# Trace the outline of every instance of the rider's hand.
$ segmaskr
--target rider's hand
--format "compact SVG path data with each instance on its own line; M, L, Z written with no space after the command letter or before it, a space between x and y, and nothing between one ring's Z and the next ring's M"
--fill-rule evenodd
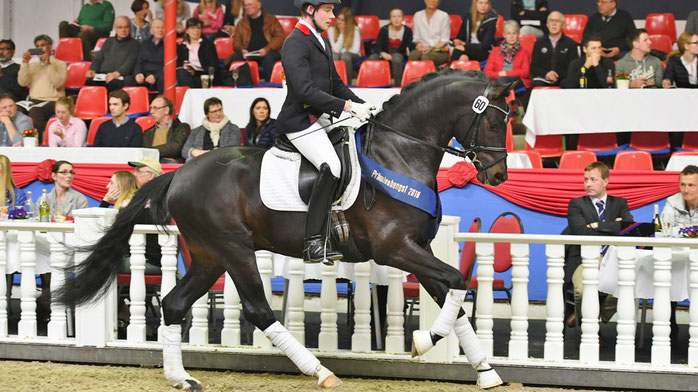
M352 116L358 119L362 122L366 121L371 117L373 113L372 113L375 109L372 105L365 103L359 103L350 101L350 105L348 111Z

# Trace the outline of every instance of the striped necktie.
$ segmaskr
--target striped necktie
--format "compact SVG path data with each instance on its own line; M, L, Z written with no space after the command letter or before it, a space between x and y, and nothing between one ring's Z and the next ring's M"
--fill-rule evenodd
M603 222L605 219L605 214L604 201L602 200L600 200L595 203L598 209L599 217L599 222Z

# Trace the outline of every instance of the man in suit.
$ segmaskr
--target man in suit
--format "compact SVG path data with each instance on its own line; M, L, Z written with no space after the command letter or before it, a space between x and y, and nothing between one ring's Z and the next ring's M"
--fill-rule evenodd
M584 184L586 196L570 199L567 216L569 235L596 235L601 236L620 235L620 221L634 221L633 217L630 212L625 198L611 196L606 193L609 180L609 170L606 164L602 162L592 162L585 168L584 177ZM571 282L574 286L575 302L580 305L583 290L581 259L581 249L579 245L570 245L566 247L565 274L565 283ZM609 305L609 312L608 319L614 313L615 307ZM601 318L605 318L603 313Z
M328 28L335 17L333 11L335 4L340 4L340 0L294 0L294 5L302 10L302 18L283 44L282 51L282 62L286 77L288 89L286 98L276 122L276 126L279 133L287 134L289 140L319 171L318 178L313 188L308 207L305 231L304 260L308 262L319 262L325 260L341 260L342 253L329 248L325 252L324 229L337 181L340 176L341 167L340 162L326 133L333 117L338 118L344 110L362 121L366 121L371 115L371 107L358 97L343 83L334 66L329 41L319 34Z

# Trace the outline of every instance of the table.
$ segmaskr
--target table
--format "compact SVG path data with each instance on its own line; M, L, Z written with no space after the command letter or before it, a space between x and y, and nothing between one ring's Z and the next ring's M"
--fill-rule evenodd
M534 147L536 135L596 133L644 131L661 132L685 132L698 131L695 120L691 114L695 112L698 93L695 89L553 89L551 90L533 90L523 122L527 128L526 141Z
M121 164L131 161L138 161L145 157L151 157L159 161L159 150L150 148L118 148L96 147L38 147L34 148L14 147L0 147L0 154L7 156L11 162L41 162L47 159L66 160L72 163L104 163Z
M686 166L691 165L698 165L698 154L694 155L675 155L670 158L664 171L682 171Z
M688 248L672 248L672 257L671 282L670 295L671 301L681 301L687 299L689 295L689 276L690 270L689 253ZM636 255L635 269L636 273L635 298L654 298L654 259L652 250L638 249ZM599 273L599 291L618 296L618 271L617 246L610 246L601 262Z
M520 169L533 168L529 158L527 154L523 153L515 152L508 152L507 157L507 167L510 168ZM456 163L464 159L451 154L445 154L439 167L451 167Z
M204 117L203 104L205 100L211 97L220 98L223 103L224 112L230 121L241 128L245 127L249 120L249 107L256 97L264 97L269 101L271 108L271 118L277 118L286 96L287 90L282 88L222 88L220 89L188 89L184 97L179 114L180 121L188 123L193 128L200 126ZM352 90L357 96L379 108L392 96L398 94L401 90L397 88L353 88ZM356 118L341 124L357 126L360 124ZM345 113L342 118L349 117Z

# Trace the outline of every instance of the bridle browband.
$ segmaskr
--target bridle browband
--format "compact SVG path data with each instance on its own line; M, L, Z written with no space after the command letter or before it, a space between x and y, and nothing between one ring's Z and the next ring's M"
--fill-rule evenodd
M477 159L477 153L483 151L503 154L497 159L480 169L475 168L479 172L486 170L507 158L507 151L506 147L479 146L475 144L480 132L483 115L487 109L491 107L505 114L505 119L504 124L508 123L511 107L507 103L507 111L486 101L481 102L486 106L481 111L474 116L465 135L467 136L474 129L470 142L465 151L460 150L449 146L443 147L418 138L392 127L377 121L372 116L368 121L373 124L407 139L417 143L431 148L444 153L449 153L465 159L469 159L474 164L477 162L483 163ZM483 93L482 98L488 96L491 85L489 82Z

